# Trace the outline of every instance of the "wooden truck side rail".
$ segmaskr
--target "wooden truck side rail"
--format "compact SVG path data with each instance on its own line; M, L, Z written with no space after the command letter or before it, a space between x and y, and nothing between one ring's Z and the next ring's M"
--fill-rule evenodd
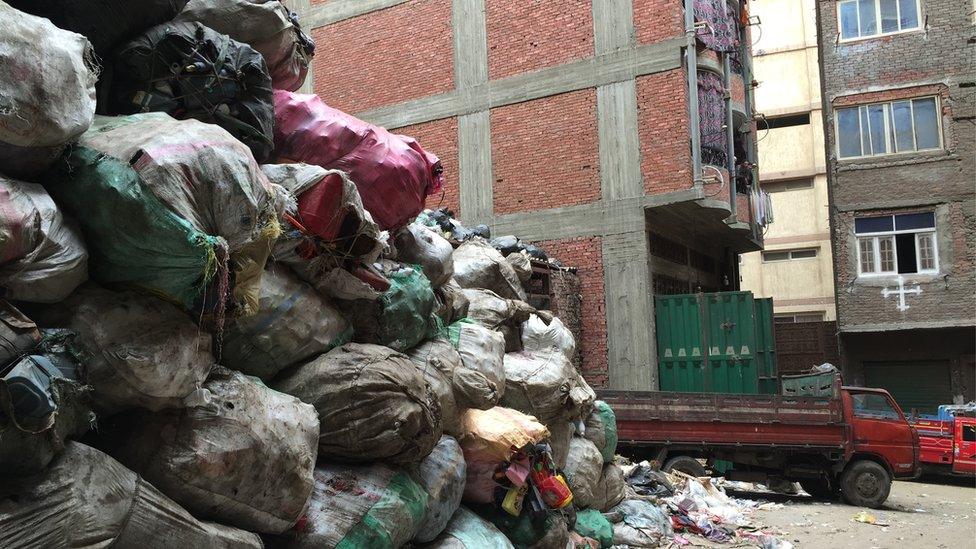
M772 447L810 450L819 449L844 452L850 445L848 429L841 398L789 397L775 395L748 395L615 391L600 391L600 395L616 412L619 439L622 443L638 446L680 446L687 445L743 448Z

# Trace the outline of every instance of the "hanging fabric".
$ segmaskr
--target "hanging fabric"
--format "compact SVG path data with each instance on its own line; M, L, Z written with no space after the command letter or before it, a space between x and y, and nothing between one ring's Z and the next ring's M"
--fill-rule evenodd
M725 167L727 157L727 138L725 125L726 117L725 90L722 79L719 75L709 71L698 71L698 92L702 159L703 163Z

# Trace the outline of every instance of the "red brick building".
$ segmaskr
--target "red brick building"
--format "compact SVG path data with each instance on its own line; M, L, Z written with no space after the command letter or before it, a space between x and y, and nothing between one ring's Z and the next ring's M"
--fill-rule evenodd
M582 284L582 332L580 344L584 372L595 385L649 390L657 386L653 294L736 289L736 254L761 248L761 231L753 221L751 199L754 183L755 143L751 109L749 19L742 0L310 0L290 1L318 43L313 73L306 85L331 105L412 136L443 159L448 186L442 197L429 200L428 207L449 206L466 223L488 223L496 235L513 234L538 243L567 265L578 266Z

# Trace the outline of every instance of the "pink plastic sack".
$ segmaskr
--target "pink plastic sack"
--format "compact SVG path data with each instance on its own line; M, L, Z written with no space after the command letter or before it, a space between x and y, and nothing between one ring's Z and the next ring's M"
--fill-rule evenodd
M303 95L277 89L274 94L275 112L275 152L280 162L300 162L346 171L359 190L364 206L372 215L376 223L384 230L392 230L405 225L423 210L426 196L439 192L443 184L442 169L439 159L434 155L423 150L413 138L392 133L381 127L375 126L328 106L317 95Z

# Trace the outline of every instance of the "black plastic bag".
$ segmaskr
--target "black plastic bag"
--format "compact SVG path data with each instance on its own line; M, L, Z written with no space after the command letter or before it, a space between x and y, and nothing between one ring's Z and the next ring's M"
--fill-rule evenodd
M160 111L179 119L192 118L221 126L250 148L256 160L262 163L270 159L273 147L273 92L270 75L262 56L250 46L233 40L198 23L184 22L159 25L120 47L115 53L114 69L109 108L113 114L131 114L139 112Z

